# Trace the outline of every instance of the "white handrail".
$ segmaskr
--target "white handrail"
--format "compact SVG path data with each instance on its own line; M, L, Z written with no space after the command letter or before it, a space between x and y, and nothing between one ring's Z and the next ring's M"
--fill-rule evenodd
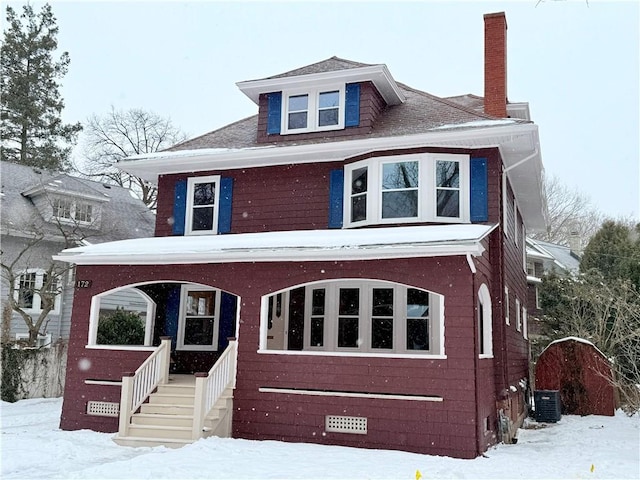
M227 388L235 388L237 364L237 340L230 338L228 347L218 359L214 365L207 374L196 374L196 382L194 404L194 412L192 438L195 439L201 438L205 418L221 397Z
M161 337L161 343L157 348L140 366L134 373L123 376L121 394L119 424L119 437L127 436L131 417L158 385L168 383L171 347L171 337Z

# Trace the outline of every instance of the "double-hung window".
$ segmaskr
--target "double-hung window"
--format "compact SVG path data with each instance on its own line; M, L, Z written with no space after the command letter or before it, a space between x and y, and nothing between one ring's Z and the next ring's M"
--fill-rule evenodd
M339 129L344 128L344 116L345 94L344 85L333 88L320 88L285 93L283 100L283 110L281 131L286 134Z
M14 287L14 298L22 309L29 312L41 312L45 307L46 298L53 301L53 307L51 311L58 314L60 305L60 291L58 278L54 276L52 277L42 270L36 269L29 269L20 274L16 279Z
M343 216L347 220L345 226L356 226L372 224L421 222L470 222L469 198L469 156L453 154L415 154L386 157L376 157L345 166L345 197L350 200L345 202Z
M193 177L188 179L187 190L187 204L186 233L192 235L217 233L218 225L218 209L220 194L220 176L208 176L204 177Z
M181 350L216 351L218 347L218 338L220 307L220 290L182 286L181 313L179 324L177 348Z

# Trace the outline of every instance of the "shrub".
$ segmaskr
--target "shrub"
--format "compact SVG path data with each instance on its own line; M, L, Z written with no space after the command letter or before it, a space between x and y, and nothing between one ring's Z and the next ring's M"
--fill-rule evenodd
M145 327L143 319L136 313L132 312L128 312L123 309L117 309L114 313L107 315L100 319L97 336L97 343L108 345L140 345L144 343Z

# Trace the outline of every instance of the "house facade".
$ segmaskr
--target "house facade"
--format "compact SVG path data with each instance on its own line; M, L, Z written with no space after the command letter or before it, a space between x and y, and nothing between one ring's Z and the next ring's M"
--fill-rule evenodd
M9 299L15 300L23 313L37 322L45 308L46 294L51 294L54 304L38 331L37 346L45 346L62 339L69 339L75 278L73 269L68 263L52 261L52 256L64 248L129 238L146 237L153 233L156 218L142 202L132 197L127 189L102 183L1 161L2 198L1 233L3 270L1 296L3 305L11 307ZM21 315L14 310L3 316L3 333L10 340L29 339L29 330ZM135 309L140 302L134 296L118 305Z
M220 397L199 399L199 382L210 382L233 351L233 367L225 385L229 434L235 437L396 449L472 459L500 440L509 441L526 413L525 397L529 375L525 301L527 296L525 242L526 230L544 227L541 194L542 167L537 126L523 116L511 115L506 95L506 21L503 13L486 15L486 83L482 109L472 105L479 97L440 98L396 82L385 64L368 65L335 57L279 75L238 83L238 88L257 104L258 114L160 152L126 159L120 168L159 184L155 237L68 249L55 258L76 264L77 278L87 288L76 288L61 428L117 432L122 444L146 436L151 439L192 428L194 440L203 432L195 417L208 415ZM145 342L139 345L101 345L97 340L101 303L122 290L137 290L148 300ZM196 387L187 427L139 427L157 416L147 404L178 401L162 391L174 376L196 373ZM144 394L131 393L157 356L166 354Z

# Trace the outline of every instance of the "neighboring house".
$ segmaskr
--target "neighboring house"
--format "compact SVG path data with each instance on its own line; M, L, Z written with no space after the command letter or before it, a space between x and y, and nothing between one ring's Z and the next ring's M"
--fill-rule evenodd
M51 271L54 262L52 256L64 248L130 238L146 237L153 233L156 216L139 200L134 198L128 189L8 162L1 162L1 223L2 265L11 265L17 259L11 270L15 276L14 285L8 284L6 272L2 272L2 303L6 306L10 294L14 297L27 315L36 318L42 313L43 301L39 292ZM64 274L55 279L49 289L55 293L55 304L39 331L38 345L44 345L69 337L74 288L74 271L68 264L56 262L61 268L55 270ZM11 339L28 338L28 328L21 316L13 310L9 327L4 333ZM119 306L130 305L130 299ZM42 239L35 243L36 238Z
M390 449L474 458L502 439L509 442L526 413L526 392L529 375L526 313L525 231L544 227L539 128L529 120L508 117L506 86L506 22L504 14L487 14L484 112L398 83L384 64L368 65L334 57L281 75L238 83L238 88L258 105L258 114L157 153L128 158L119 167L159 185L156 237L68 249L55 258L77 264L77 278L90 286L76 291L69 363L80 367L68 370L60 428L119 432L115 441L128 445L161 443L175 447L213 433L251 439L268 439ZM125 288L139 290L149 299L147 339L144 345L114 346L97 345L98 314L105 297ZM192 372L200 372L191 387L176 385ZM173 374L168 378L170 353Z
M539 287L545 274L553 272L562 275L573 275L579 273L580 257L571 247L555 244L549 242L527 238L526 242L527 274L527 310L529 317L529 331L531 338L535 339L540 336L540 330L539 320L543 314L540 303Z

